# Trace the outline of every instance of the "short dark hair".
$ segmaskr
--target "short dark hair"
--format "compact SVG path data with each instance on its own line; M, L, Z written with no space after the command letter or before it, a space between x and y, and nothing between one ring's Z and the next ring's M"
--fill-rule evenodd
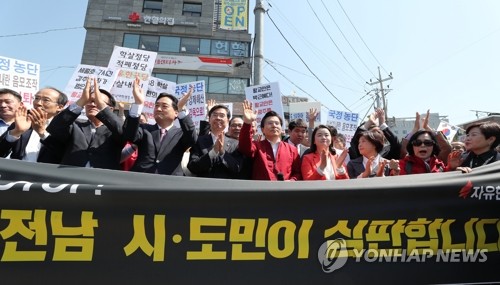
M155 103L160 99L164 97L170 98L172 102L172 108L176 111L178 111L178 100L174 95L167 93L163 92L165 93L160 93L157 98L156 97Z
M229 123L227 124L231 125L234 120L235 119L239 119L243 120L244 119L240 116L233 116L229 121Z
M109 99L109 105L114 108L116 107L116 101L112 95L111 94L111 93L106 90L102 89L99 89L99 90L101 94L105 94Z
M419 130L411 136L406 147L407 153L410 155L414 155L413 142L418 139L419 135L427 133L429 135L434 143L432 154L436 156L439 155L440 151L441 151L437 141L437 139L433 132L424 129L420 129L422 130Z
M223 105L217 105L213 107L209 110L208 116L210 117L213 112L217 109L225 109L227 113L227 117L228 119L231 118L231 114L229 108L227 106Z
M485 139L488 139L493 136L496 138L492 145L491 144L490 149L495 149L498 144L499 146L500 140L500 124L490 121L484 121L486 122L475 123L467 127L466 132L466 134L469 134L470 130L475 127L479 128L480 132L484 135Z
M50 86L48 86L39 90L39 91L43 89L50 89L58 93L58 97L57 102L58 104L64 106L67 104L68 100L68 99L67 95L58 89L54 87Z
M337 154L333 146L334 141L333 140L334 136L333 133L333 129L329 126L324 125L320 125L314 128L312 135L312 139L310 149L312 153L316 152L317 148L316 144L315 143L315 139L314 139L316 134L319 129L327 129L329 132L331 136L331 142L329 146L329 152L333 155Z
M18 102L22 102L22 96L17 92L11 89L7 88L1 88L0 91L0 95L6 94L10 94L12 95L20 101Z
M292 121L288 124L288 130L291 131L295 128L297 127L302 128L306 128L306 130L308 126L307 125L304 121L305 120L300 119L296 119Z
M275 116L279 118L280 124L281 125L283 125L283 119L279 116L277 112L273 111L268 111L263 117L261 121L260 125L263 130L265 123L265 122L268 117L273 117Z
M373 130L369 130L367 131L363 131L360 136L360 138L363 137L366 139L375 146L377 153L381 152L384 146L384 136L382 132L381 131Z

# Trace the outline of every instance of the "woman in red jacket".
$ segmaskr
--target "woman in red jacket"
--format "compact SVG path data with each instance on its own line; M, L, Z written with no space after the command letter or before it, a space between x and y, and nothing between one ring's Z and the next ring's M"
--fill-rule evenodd
M302 157L301 171L303 180L325 180L346 179L350 179L343 165L337 165L336 162L337 156L333 147L333 133L330 128L324 125L320 125L315 128L312 134L312 141L310 149L311 152Z
M399 162L400 166L400 175L414 174L429 173L442 172L446 171L446 167L443 161L438 158L438 156L441 150L438 144L436 137L432 131L421 129L412 135L406 147L407 151L407 155Z

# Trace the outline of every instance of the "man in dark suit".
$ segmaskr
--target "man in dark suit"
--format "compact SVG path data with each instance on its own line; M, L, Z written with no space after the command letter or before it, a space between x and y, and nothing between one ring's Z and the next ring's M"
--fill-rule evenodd
M199 136L195 145L191 148L190 155L190 160L188 164L188 169L194 174L200 177L204 177L234 179L238 178L241 169L243 158L238 150L238 141L232 138L226 137L224 133L231 115L229 109L223 105L217 105L210 109L209 114L210 133L205 135Z
M124 125L124 130L125 138L138 146L138 157L131 171L183 176L184 174L182 170L181 163L184 152L196 142L197 136L195 126L190 116L184 108L192 93L192 87L179 101L175 96L165 93L161 93L156 100L153 114L156 122L156 125L139 124L139 115L142 111L144 100L144 96L140 87L140 82L137 78L134 83L133 92L135 103L131 107L127 118ZM179 120L180 128L174 125L175 118Z
M64 107L68 100L65 94L53 87L48 87L39 90L34 96L33 107L30 111L23 105L19 106L15 114L14 123L10 125L8 129L0 138L0 157L7 157L10 153L10 158L34 162L56 163L60 163L60 157L54 152L41 144L52 139L47 128L53 117L57 115Z
M88 78L86 85L81 97L75 103L70 105L53 119L48 128L50 135L65 147L62 151L62 160L60 164L76 166L120 170L120 164L121 152L125 144L122 132L122 122L118 116L113 113L116 102L109 92L98 88L97 80ZM84 107L88 120L83 122L77 120ZM91 94L91 81L93 81L94 90Z

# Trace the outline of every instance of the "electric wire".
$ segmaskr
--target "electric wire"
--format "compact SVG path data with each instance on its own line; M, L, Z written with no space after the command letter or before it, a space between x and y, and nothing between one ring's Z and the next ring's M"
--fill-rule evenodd
M270 13L266 13L276 29L277 29L280 34L287 43L297 56L311 73L330 94L334 99L338 101L341 105L349 111L351 112L351 110L341 101L331 92L328 88L319 78L310 68L305 62L288 40L283 34L269 14Z

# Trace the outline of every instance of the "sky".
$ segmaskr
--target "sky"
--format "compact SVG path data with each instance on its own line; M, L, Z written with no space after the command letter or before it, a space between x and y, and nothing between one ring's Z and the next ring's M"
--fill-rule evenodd
M496 84L500 77L500 0L409 0L405 1L391 0L311 0L301 1L279 0L266 0L267 14L264 19L264 82L279 82L281 92L285 95L295 94L323 104L324 109L355 112L363 116L372 110L373 99L371 90L380 86L367 84L376 81L379 66L382 79L388 78L391 72L393 79L384 82L384 89L390 89L386 97L389 117L414 117L416 112L424 113L429 109L433 112L448 117L451 124L461 124L485 115L470 110L500 113L500 84ZM41 64L41 87L48 86L64 89L76 66L80 63L85 37L84 21L88 0L59 1L55 0L16 0L3 3L4 12L0 20L0 55ZM250 33L254 31L253 14L256 0L250 0Z

